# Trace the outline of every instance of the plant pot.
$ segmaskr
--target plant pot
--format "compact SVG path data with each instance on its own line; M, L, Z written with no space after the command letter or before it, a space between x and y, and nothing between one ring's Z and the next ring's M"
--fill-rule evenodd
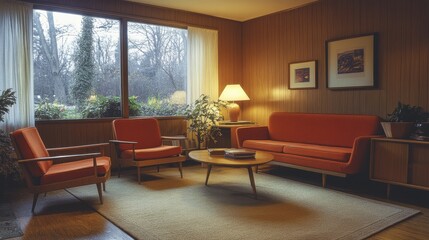
M412 122L381 122L381 124L385 133L386 137L391 138L408 138L412 132L414 123Z

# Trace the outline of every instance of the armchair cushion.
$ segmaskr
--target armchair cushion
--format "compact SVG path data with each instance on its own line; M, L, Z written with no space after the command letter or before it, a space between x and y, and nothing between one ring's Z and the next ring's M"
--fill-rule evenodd
M48 157L49 154L36 128L32 127L20 129L12 133L13 138L15 139L20 154L22 159L26 159L44 157ZM25 165L26 167L33 177L38 177L42 176L46 173L53 163L53 161L46 161L32 162Z
M115 134L117 140L132 141L136 142L135 147L136 149L140 149L158 147L162 145L162 141L160 133L160 129L157 120L152 118L145 119L117 119L113 121L114 134ZM128 150L132 150L132 145L128 144L120 144L119 148L121 151Z
M57 164L53 164L49 169L44 176L41 177L41 184L49 184L57 182L61 182L78 178L86 177L90 176L94 176L94 171L93 158L76 161ZM99 176L103 176L109 171L110 167L110 157L97 157L96 163L97 165L97 172Z
M135 152L135 160L144 160L162 158L178 155L180 155L183 149L179 146L160 146L158 147L151 148L145 149L136 149ZM128 159L133 159L133 150L126 150L121 152L121 158Z

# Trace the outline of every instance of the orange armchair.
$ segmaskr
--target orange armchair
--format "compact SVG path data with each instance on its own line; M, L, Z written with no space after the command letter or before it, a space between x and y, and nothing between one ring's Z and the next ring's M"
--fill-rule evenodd
M92 184L96 184L101 205L102 203L102 194L101 183L105 191L105 182L110 176L111 161L109 157L102 156L102 149L109 144L96 144L68 147L46 149L37 129L32 127L17 130L11 133L10 136L19 160L18 161L23 171L24 178L29 189L33 196L32 212L34 212L39 193L44 193L56 190ZM68 155L50 156L50 152L81 151L85 149L100 149L100 152Z
M182 163L187 159L181 155L182 149L180 146L168 146L162 145L163 138L160 134L160 128L157 120L153 118L147 118L143 119L117 119L113 121L113 132L115 140L111 140L110 143L114 146L116 154L115 155L119 164L119 168L118 177L120 177L120 172L122 165L137 166L138 183L141 184L141 168L147 166L158 166L162 164L174 163L178 163L181 177L183 179L182 167ZM171 140L171 136L167 139Z

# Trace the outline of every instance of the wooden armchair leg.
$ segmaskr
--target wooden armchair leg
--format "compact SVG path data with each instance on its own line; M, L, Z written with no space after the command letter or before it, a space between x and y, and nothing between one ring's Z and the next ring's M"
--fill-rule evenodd
M103 204L102 195L101 183L97 183L96 185L97 187L99 198L101 204Z
M157 172L161 171L160 170L160 166L158 164L157 166Z
M119 162L118 167L118 178L120 178L121 169L121 165Z
M32 210L31 210L33 214L34 212L34 211L37 201L39 193L38 195L38 193L34 193L33 197Z
M101 183L103 184L103 191L106 191L106 186L105 182Z
M183 177L182 166L182 162L179 162L179 169L181 177L182 179Z

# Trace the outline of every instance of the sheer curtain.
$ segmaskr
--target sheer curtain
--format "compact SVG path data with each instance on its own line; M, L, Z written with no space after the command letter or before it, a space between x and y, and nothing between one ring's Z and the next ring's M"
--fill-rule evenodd
M218 32L215 30L205 29L192 27L188 27L188 52L187 89L187 99L188 103L192 103L202 94L208 95L212 100L216 100L218 97Z
M33 95L33 75L32 70L33 66L32 49L32 4L6 0L0 0L0 91L11 88L15 91L15 95L17 99L16 103L5 116L5 120L0 126L4 131L8 132L18 128L29 126L34 126Z

